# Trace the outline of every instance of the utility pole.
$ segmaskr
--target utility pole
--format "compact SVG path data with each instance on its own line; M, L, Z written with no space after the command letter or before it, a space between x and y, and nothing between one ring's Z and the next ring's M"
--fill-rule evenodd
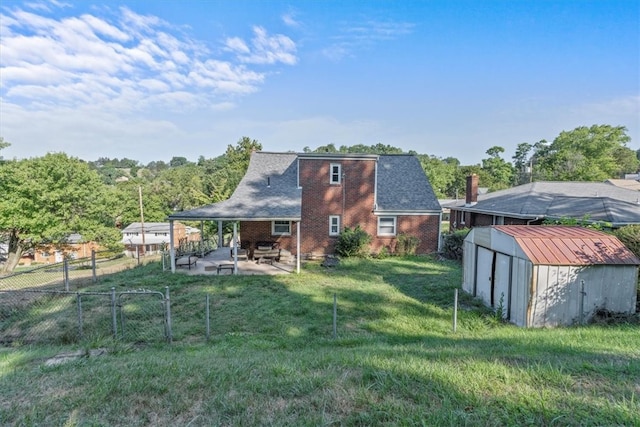
M143 211L142 190L140 185L139 187L139 198L140 214L141 224L142 246L142 253L144 256L145 252L146 246L145 240L144 219Z

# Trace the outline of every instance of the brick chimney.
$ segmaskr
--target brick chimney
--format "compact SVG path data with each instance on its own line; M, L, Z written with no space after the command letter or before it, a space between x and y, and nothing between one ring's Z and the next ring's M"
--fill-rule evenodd
M472 206L477 203L478 191L478 175L472 174L466 177L466 191L465 206Z

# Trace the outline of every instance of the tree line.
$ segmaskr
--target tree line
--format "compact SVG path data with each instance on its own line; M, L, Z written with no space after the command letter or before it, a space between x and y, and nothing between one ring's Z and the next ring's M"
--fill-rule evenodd
M234 145L228 145L224 154L213 158L199 157L195 163L183 157L173 157L169 162L153 161L145 165L131 159L103 158L88 162L62 153L51 153L41 157L18 160L0 160L0 242L8 245L8 258L1 267L5 271L12 271L24 252L40 244L62 244L71 233L80 233L86 241L95 241L107 247L118 247L121 237L118 229L140 220L139 191L143 193L144 219L149 222L162 222L171 213L225 200L230 197L247 169L251 153L262 149L262 145L254 139L243 137ZM626 146L630 139L625 128L606 125L595 125L563 132L552 142L520 143L511 163L503 158L504 148L495 145L486 151L487 157L474 165L463 165L453 157L444 158L411 152L418 157L438 198L464 198L466 175L479 174L481 186L496 190L536 180L558 180L599 181L638 171L640 164L640 150L634 151ZM402 149L378 143L374 145L337 146L330 144L315 148L303 147L306 152L393 154L405 153ZM10 144L0 137L0 151ZM215 228L216 224L212 223L205 226Z

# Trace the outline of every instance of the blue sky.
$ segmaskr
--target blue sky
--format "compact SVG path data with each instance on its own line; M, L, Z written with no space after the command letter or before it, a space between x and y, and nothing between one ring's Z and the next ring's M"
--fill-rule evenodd
M58 151L90 161L102 157L132 158L145 163L182 156L194 161L201 155L215 158L244 136L258 140L266 151L300 151L322 145L387 144L423 154L457 158L464 164L480 163L487 149L498 144L506 149L505 158L510 159L518 143L553 139L562 131L595 124L625 125L634 150L640 147L640 1L358 1L145 1L105 2L50 0L0 1L0 136L13 145L0 152L4 158L25 158Z

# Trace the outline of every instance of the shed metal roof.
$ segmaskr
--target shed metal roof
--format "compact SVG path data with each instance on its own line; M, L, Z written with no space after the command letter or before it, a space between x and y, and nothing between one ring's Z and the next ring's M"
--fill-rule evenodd
M569 226L494 226L495 229L513 237L522 250L534 265L640 265L640 260L616 237L588 228Z

